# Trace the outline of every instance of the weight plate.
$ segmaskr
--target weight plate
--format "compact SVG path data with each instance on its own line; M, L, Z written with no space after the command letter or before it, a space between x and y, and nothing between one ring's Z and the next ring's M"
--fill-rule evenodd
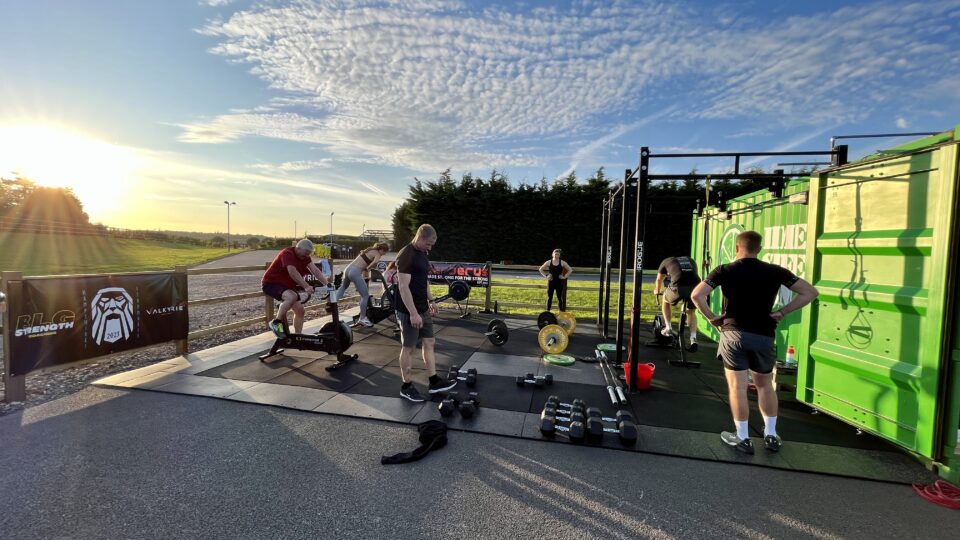
M577 360L573 357L568 355L560 354L546 354L544 357L544 361L549 364L563 366L568 366L573 365Z
M544 311L538 316L537 320L538 328L542 329L543 328L548 325L555 324L558 322L557 317L553 313L548 311Z
M605 352L616 352L616 343L602 343L597 345L596 349ZM622 346L622 350L626 350L626 346Z
M493 345L500 346L506 343L509 337L509 331L507 326L504 321L497 319L492 319L488 325L487 330L488 338Z
M561 353L567 348L569 340L566 332L561 326L554 324L550 324L541 329L538 335L538 343L544 353L557 354Z
M457 301L465 300L470 295L470 286L468 283L460 281L455 281L449 285L449 296Z
M561 325L566 330L568 334L573 334L575 330L577 325L576 318L572 313L568 312L561 312L557 315L557 324Z

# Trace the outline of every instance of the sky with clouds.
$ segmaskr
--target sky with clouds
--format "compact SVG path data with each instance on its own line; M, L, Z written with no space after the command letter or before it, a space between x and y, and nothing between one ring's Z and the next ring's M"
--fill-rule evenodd
M831 135L952 129L960 120L960 0L896 1L715 2L677 1L474 2L409 0L333 1L168 0L163 2L32 0L0 3L6 43L0 60L0 168L0 177L42 168L15 152L60 164L45 173L54 176L74 160L91 169L70 180L96 220L113 226L215 231L227 228L223 199L233 200L232 229L248 233L287 235L297 232L328 233L331 211L336 231L355 235L363 228L389 228L391 215L414 178L433 179L446 168L486 176L495 167L516 183L553 179L573 171L584 179L602 165L613 178L636 164L640 145L666 151L827 150ZM722 159L675 162L659 172L720 171L731 165ZM853 158L905 139L851 142ZM58 146L42 129L34 140L17 134L38 126L68 134ZM71 139L96 144L79 156ZM751 164L773 169L773 160L755 160ZM120 164L97 167L121 154Z

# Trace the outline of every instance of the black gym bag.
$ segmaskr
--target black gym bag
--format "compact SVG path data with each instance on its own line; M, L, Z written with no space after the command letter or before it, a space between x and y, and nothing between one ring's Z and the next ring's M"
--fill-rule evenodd
M447 425L443 422L435 420L429 420L418 425L419 439L421 446L410 452L396 454L392 456L382 456L381 461L382 464L397 464L413 462L421 459L428 453L433 450L441 448L447 444Z

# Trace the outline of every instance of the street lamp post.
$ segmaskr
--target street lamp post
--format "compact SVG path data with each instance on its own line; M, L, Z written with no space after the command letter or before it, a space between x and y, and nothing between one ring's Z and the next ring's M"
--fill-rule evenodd
M331 256L331 260L333 257L333 251L334 247L333 238L333 220L334 212L330 212L330 242Z
M228 220L227 237L227 243L228 253L230 250L230 208L232 205L236 205L236 202L232 202L224 201L224 203L227 207Z

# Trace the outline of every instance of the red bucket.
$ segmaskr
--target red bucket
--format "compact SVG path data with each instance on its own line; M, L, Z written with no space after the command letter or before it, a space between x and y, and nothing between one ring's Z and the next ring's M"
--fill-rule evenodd
M649 389L655 370L655 364L651 363L640 363L637 367L637 389ZM623 364L626 383L629 387L631 379L631 362L627 362Z

